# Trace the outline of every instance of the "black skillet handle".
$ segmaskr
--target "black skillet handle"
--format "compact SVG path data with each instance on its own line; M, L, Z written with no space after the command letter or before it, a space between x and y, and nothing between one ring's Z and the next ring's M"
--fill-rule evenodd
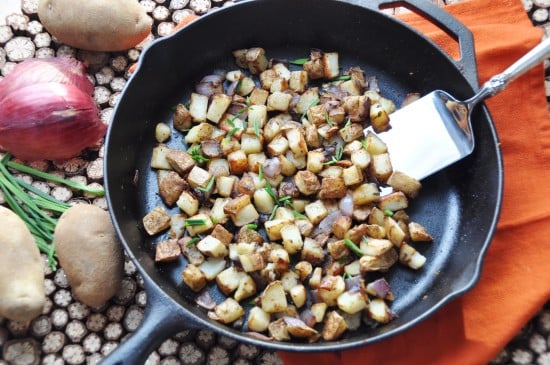
M424 0L349 0L350 2L379 11L381 9L403 6L431 22L457 41L460 53L460 60L453 60L450 56L449 58L461 72L465 78L475 91L479 88L479 84L477 74L477 67L475 53L475 46L473 36L470 30L450 14L430 1ZM418 33L414 28L410 28L414 31Z
M99 364L104 365L131 365L144 364L151 352L155 350L162 342L171 336L185 329L195 329L199 327L191 315L187 316L179 309L171 302L167 295L163 293L161 289L150 283L148 279L144 277L147 296L147 304L143 319L140 325L135 332L124 341Z

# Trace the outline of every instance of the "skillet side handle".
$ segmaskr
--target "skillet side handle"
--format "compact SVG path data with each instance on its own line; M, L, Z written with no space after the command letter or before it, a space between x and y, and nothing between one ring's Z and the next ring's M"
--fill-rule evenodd
M449 13L444 10L430 1L422 0L371 0L367 1L359 0L351 0L353 3L379 11L382 9L402 6L412 11L438 27L451 37L457 41L460 53L460 59L456 60L449 58L461 72L470 85L476 90L480 88L477 73L477 66L475 54L475 45L473 36L470 30ZM419 32L412 28L415 32Z
M101 361L100 365L129 365L144 364L151 352L159 346L164 340L177 333L185 329L192 329L197 327L193 319L186 317L178 310L172 310L173 304L167 303L169 299L162 293L159 293L156 288L149 284L145 280L145 287L147 295L147 304L142 322L135 332L106 357Z

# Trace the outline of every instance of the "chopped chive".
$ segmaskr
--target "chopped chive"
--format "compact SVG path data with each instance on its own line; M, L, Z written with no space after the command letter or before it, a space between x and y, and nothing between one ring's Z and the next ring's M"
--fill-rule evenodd
M193 226L199 226L207 224L205 219L186 219L185 221L185 225L186 227Z
M195 145L190 148L187 151L191 156L196 163L206 162L210 161L210 159L202 155L201 151L200 150L199 151L200 147L199 145Z
M362 144L363 148L367 149L367 141L365 139L361 139L360 142Z
M330 127L332 128L334 126L332 122L330 120L327 110L324 111L325 120Z
M394 212L388 209L384 209L386 210L383 210L384 214L389 217L392 217L394 214Z
M207 193L211 191L213 187L215 181L215 177L212 177L207 186L203 188L204 187L197 187L197 190L199 190Z
M345 272L343 274L343 278L346 279L351 278L351 275L349 273ZM339 261L340 265L341 264L344 263Z
M258 177L260 181L264 180L263 170L263 166L260 162L258 165Z
M341 75L343 76L339 76L332 79L331 81L346 81L351 79L351 75Z
M266 184L265 188L267 192L274 201L277 205L279 201L272 188L270 183L267 181L266 180Z
M276 204L272 211L268 220L273 220L274 217L279 206L277 205Z
M362 236L362 241L366 244L368 244L368 240L366 236Z
M232 137L240 128L236 127L234 128L233 128L227 133L226 138L228 138L228 139Z
M74 189L89 193L95 195L99 196L103 196L106 192L102 189L95 189L81 184L74 181L64 179L56 175L50 174L18 163L11 161L9 161L5 164L9 167L25 173L33 175L44 179L53 182L59 183L65 185Z
M347 238L345 238L344 241L345 244L357 255L361 257L362 256L364 256L364 253L354 242Z
M303 65L311 59L309 58L300 58L296 59L289 61L290 64L297 65Z
M258 228L258 225L256 224L248 224L245 226L249 229L250 229L254 230Z
M194 237L190 239L185 245L188 247L200 241L202 239L199 237Z
M338 146L337 148L334 156L332 156L331 160L328 161L323 163L325 165L332 165L338 162L342 159L343 153L343 148L342 146Z

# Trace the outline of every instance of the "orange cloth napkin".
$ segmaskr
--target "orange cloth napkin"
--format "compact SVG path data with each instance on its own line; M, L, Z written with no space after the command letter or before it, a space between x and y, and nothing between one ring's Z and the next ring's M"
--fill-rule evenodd
M452 365L485 364L492 360L507 343L550 297L550 192L550 123L544 85L544 69L542 64L510 84L507 89L486 102L496 125L503 151L505 176L503 208L497 231L486 256L480 281L470 292L449 304L428 319L408 331L376 344L341 352L321 353L298 353L278 352L287 365L317 364L345 365L374 364L439 364ZM542 40L542 31L531 24L520 0L467 0L445 8L474 33L480 83L487 81L489 77L502 71ZM449 39L417 16L406 16L405 19L447 49Z

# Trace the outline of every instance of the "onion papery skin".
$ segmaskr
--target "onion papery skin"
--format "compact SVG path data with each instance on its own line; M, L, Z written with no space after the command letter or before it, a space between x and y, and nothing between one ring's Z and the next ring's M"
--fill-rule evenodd
M83 149L95 145L105 134L107 127L100 119L98 109L90 95L73 85L56 83L41 83L20 88L12 92L0 102L0 146L18 158L29 161L40 160L61 160L77 156Z
M86 67L82 62L70 57L37 58L28 59L16 65L12 71L0 82L0 101L13 92L23 87L41 83L57 83L74 85L88 95L92 95L94 88L93 84L86 75Z

